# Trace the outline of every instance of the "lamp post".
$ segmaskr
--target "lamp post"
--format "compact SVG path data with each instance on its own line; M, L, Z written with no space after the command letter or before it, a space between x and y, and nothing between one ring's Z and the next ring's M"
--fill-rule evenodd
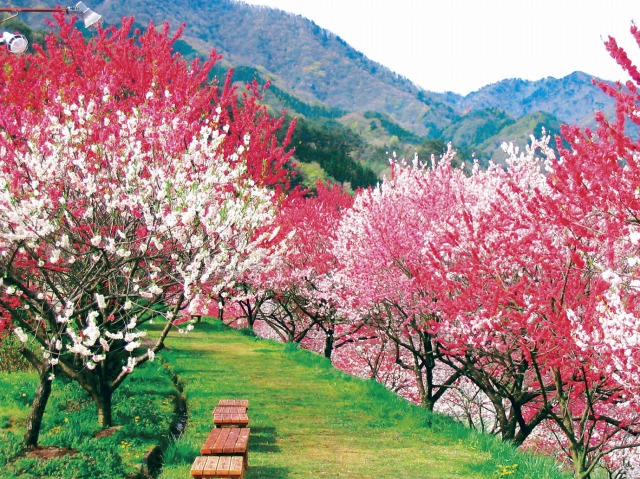
M97 23L103 16L93 11L82 2L78 2L75 6L50 8L32 8L12 7L0 8L0 12L13 13L8 17L0 20L0 24L15 17L20 13L50 13L81 14L86 29ZM27 39L21 34L12 34L8 32L3 32L0 40L0 44L6 44L8 49L11 53L18 54L22 53L27 50L28 43Z

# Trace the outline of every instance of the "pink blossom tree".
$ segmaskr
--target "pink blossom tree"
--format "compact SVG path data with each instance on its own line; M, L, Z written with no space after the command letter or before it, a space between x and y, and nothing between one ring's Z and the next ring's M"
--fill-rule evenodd
M510 305L512 290L504 285L515 283L521 272L518 261L528 261L530 238L541 229L538 224L527 219L533 216L537 191L547 186L534 152L531 148L526 155L517 156L514 151L507 170L494 165L486 172L475 168L469 177L451 166L451 152L431 168L417 163L411 166L395 165L394 176L378 189L357 198L352 212L344 217L336 246L347 294L345 313L365 318L396 345L395 362L413 373L420 402L431 408L465 375L493 405L494 425L482 427L497 432L506 440L519 444L546 418L546 408L534 407L542 402L540 388L532 387L538 379L518 341L520 330L499 330L494 323L509 322L507 318L498 319Z
M541 406L541 391L527 354L520 345L525 337L522 321L516 322L512 316L517 316L527 298L526 286L527 268L536 266L536 249L544 250L545 244L539 241L537 235L552 239L555 234L536 221L535 208L538 194L547 194L546 182L541 170L542 163L536 156L538 148L551 155L546 142L534 142L522 155L510 148L506 169L492 164L486 172L475 168L463 187L456 193L457 205L448 219L442 234L434 235L428 246L433 274L424 276L428 288L438 292L438 308L440 319L439 340L446 353L442 360L470 380L490 402L493 410L494 429L504 440L520 445L546 417L547 410Z
M419 165L416 159L413 165L398 163L393 165L393 176L380 184L377 188L363 192L357 196L352 210L347 213L340 225L334 250L340 264L339 281L343 286L341 312L346 318L357 323L364 321L395 348L395 363L411 374L418 391L419 402L428 409L433 409L436 402L459 377L459 372L449 370L440 361L442 351L435 335L438 329L434 306L438 291L424 289L421 279L424 274L428 275L425 250L426 237L432 234L436 223L444 221L455 206L452 195L465 181L462 171L451 167L452 151L433 169Z
M327 357L331 357L333 350L343 344L340 339L351 331L342 327L333 292L339 286L334 279L337 263L331 248L339 221L352 204L352 198L340 185L330 185L319 181L313 194L290 198L283 204L278 216L279 236L289 244L287 251L278 261L278 265L253 283L255 293L266 300L261 302L259 317L270 325L284 341L302 342L312 330L322 338L322 346L318 348Z

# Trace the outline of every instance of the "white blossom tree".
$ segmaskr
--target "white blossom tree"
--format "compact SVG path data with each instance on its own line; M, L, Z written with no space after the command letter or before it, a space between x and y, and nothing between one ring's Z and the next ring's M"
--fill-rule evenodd
M132 41L127 35L130 24L101 33L100 39L87 43L69 25L61 24L62 42L51 38L48 50L32 56L30 66L8 57L0 85L4 97L0 107L0 311L22 343L22 353L40 371L41 379L25 437L26 445L36 445L41 420L54 376L61 373L78 382L91 396L97 407L99 424L110 427L112 394L137 365L154 359L170 330L190 330L178 325L250 269L269 268L269 259L279 254L273 224L276 212L274 187L269 189L266 172L275 158L287 157L281 147L261 159L263 176L252 173L250 158L276 144L271 129L275 125L253 101L238 107L236 94L226 86L221 96L216 85L202 85L212 61L203 70L196 64L191 69L171 51L168 35L151 28L141 37L136 57L122 46ZM78 77L57 80L60 84L45 89L41 103L30 108L24 104L25 84L15 72L29 70L47 85L47 69L62 69L77 61L69 70ZM160 334L149 340L142 325L153 320L166 322ZM87 71L79 51L104 63ZM151 71L146 78L131 72L142 63ZM76 56L57 65L58 57L70 57L70 43Z

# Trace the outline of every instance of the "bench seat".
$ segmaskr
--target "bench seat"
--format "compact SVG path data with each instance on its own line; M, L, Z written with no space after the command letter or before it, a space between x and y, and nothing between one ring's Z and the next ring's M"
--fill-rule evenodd
M213 421L216 427L246 427L249 422L248 413L247 415L246 409L238 407L216 407L213 411Z
M243 407L222 406L218 406L214 408L214 414L247 414L247 409Z
M190 471L191 476L195 478L204 479L222 478L227 479L244 479L243 456L198 456L195 459Z
M218 403L218 407L242 407L246 409L250 408L249 407L249 401L245 399L221 399Z
M213 428L209 434L200 450L201 456L218 455L242 455L245 471L248 467L248 444L250 433L250 428Z

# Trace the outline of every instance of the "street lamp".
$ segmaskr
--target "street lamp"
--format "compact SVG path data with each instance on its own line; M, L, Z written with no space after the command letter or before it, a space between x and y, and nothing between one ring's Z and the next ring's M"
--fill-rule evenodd
M15 17L21 12L30 13L56 12L68 14L76 13L81 15L84 23L85 28L89 28L100 20L102 16L88 8L84 2L78 2L75 6L50 8L28 8L14 7L0 8L0 11L14 14L1 20L0 24ZM11 34L5 31L0 40L0 44L6 44L10 52L18 54L24 52L28 45L27 39L22 34Z
M89 28L90 27L99 21L103 17L99 14L98 14L90 9L82 2L78 2L74 7L67 7L69 12L78 12L82 14L82 16L85 28Z
M2 37L0 40L0 44L6 44L8 49L12 53L16 54L20 54L27 50L28 45L28 41L23 35L19 34L12 34L8 32L3 32Z

